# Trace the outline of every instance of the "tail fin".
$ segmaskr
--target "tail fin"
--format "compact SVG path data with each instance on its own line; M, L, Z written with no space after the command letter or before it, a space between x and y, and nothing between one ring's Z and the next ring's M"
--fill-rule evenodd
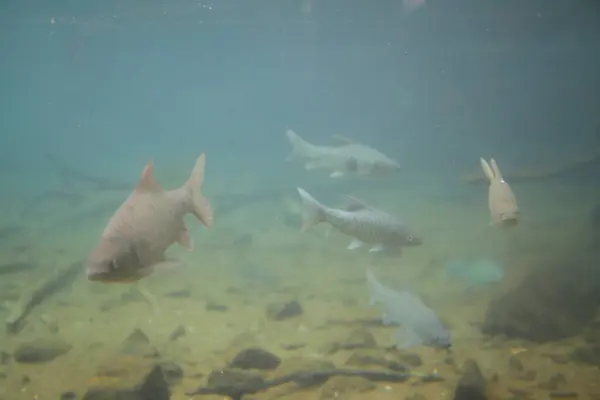
M485 175L490 182L494 180L495 178L494 172L486 160L481 157L480 158L480 163L483 171Z
M210 228L213 226L213 213L210 205L207 199L202 194L200 190L204 180L205 160L205 156L203 152L197 159L194 167L185 185L191 194L191 211L196 217L205 227Z
M315 152L315 146L302 138L291 129L286 129L286 135L292 146L292 151L290 155L286 159L286 161L291 161L296 158L303 157L308 157Z
M320 203L309 194L301 188L297 188L299 194L302 200L303 206L303 221L301 229L301 233L305 231L311 227L321 222L325 221L325 206Z

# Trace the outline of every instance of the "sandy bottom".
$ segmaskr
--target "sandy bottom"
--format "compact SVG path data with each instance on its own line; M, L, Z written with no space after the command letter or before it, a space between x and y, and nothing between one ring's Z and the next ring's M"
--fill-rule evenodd
M186 399L185 393L204 383L210 371L224 367L238 349L257 345L285 359L299 358L329 360L341 368L354 351L342 351L330 356L321 351L328 343L343 341L354 328L329 321L378 317L381 311L367 306L368 294L364 277L366 265L373 267L380 280L392 286L409 287L426 301L450 327L454 341L452 356L455 366L444 362L445 352L422 347L410 349L424 360L416 372L438 371L446 381L417 385L413 381L401 384L379 384L367 392L345 392L342 399L401 399L417 393L431 399L451 398L463 362L470 358L477 361L486 377L496 383L490 385L491 399L513 398L514 388L530 392L533 399L548 399L548 392L537 387L559 372L567 379L561 391L577 391L580 399L600 395L600 371L594 367L574 363L556 364L547 355L568 353L582 340L578 338L542 345L519 340L497 340L483 336L479 331L489 300L519 282L526 273L533 258L577 236L598 193L554 188L552 197L547 195L548 188L536 187L521 195L523 221L518 230L503 233L488 227L484 195L468 204L463 201L440 202L437 198L415 201L414 194L377 193L368 197L371 203L405 216L426 240L423 247L406 249L402 257L372 255L362 249L351 252L344 250L350 239L320 227L303 234L283 223L286 210L280 203L250 206L217 219L216 227L207 233L192 220L188 221L197 245L190 254L174 247L169 252L183 261L181 267L158 271L139 284L157 300L154 306L140 298L127 302L121 301L123 294L132 291L131 285L95 285L81 276L71 285L33 310L24 329L17 336L0 332L0 350L12 352L20 342L49 335L48 320L60 328L57 334L74 347L67 354L45 364L20 364L13 362L0 368L6 376L0 383L0 398L13 400L58 399L63 391L73 391L82 395L88 387L105 383L95 373L106 364L135 368L136 362L118 355L122 342L136 327L145 332L164 357L180 364L186 376L173 390L172 400ZM19 243L3 243L4 261L30 260L45 267L31 272L3 276L1 285L13 285L24 290L50 271L82 258L96 238L104 220L91 218L75 225L58 225L49 219L30 222L29 249L16 252ZM468 291L463 283L446 279L442 264L449 258L483 254L511 261L505 278L500 284ZM296 298L304 308L302 316L282 321L270 321L265 314L266 304ZM259 399L283 398L290 399L322 399L321 388L299 391L274 390L251 397ZM538 374L533 381L519 380L509 368L509 357L514 356ZM392 344L393 327L368 327L381 348ZM261 285L260 278L240 274L240 265L255 264L273 280ZM181 324L188 333L174 343L168 337ZM205 309L208 301L229 307L224 313ZM252 244L234 245L235 240L245 234L252 234ZM171 297L169 292L189 290L189 297ZM6 301L0 315L3 320L8 316L11 302ZM303 345L294 351L284 349L293 344Z

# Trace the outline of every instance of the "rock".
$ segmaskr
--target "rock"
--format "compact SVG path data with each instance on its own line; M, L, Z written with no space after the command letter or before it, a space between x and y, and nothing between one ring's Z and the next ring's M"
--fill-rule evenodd
M529 276L520 284L489 304L482 330L483 333L493 335L504 334L512 338L522 338L537 342L553 341L573 336L581 332L592 319L600 302L600 275L596 272L600 248L588 247L576 249L555 257L550 265L543 264L532 270Z
M258 348L249 348L238 353L233 359L230 364L231 368L245 369L274 370L281 364L281 359L277 356L265 350Z
M172 386L178 383L183 379L184 375L184 371L179 365L174 362L169 361L165 361L157 364L157 365L161 370L164 378L168 385Z
M340 344L340 348L348 350L363 348L372 348L377 346L376 340L372 334L367 329L360 328L351 332L347 338Z
M570 357L569 355L561 354L551 354L547 356L555 363L558 364L568 364L570 361Z
M15 360L20 363L40 363L49 362L62 355L66 354L71 350L72 346L56 336L51 338L43 338L20 344L15 351L13 356Z
M144 376L139 383L134 384L129 387L94 387L89 389L84 395L83 400L170 400L170 391L169 386L165 378L162 367L158 365L154 365L149 373Z
M158 352L150 343L150 341L146 334L140 329L135 329L124 341L121 346L120 354L127 355L134 355L142 357L154 358L159 356Z
M215 302L211 301L208 301L205 306L205 310L209 311L222 312L226 312L228 309L229 308L225 305L219 304Z
M77 398L77 394L71 391L61 393L60 400L76 400Z
M378 355L372 352L368 352L363 350L354 353L344 364L347 365L364 368L365 367L377 366L382 367L398 372L408 372L409 368L405 365L393 360L387 360L384 356Z
M11 361L12 357L9 353L2 351L0 351L0 365L8 365Z
M487 400L486 393L486 381L477 363L474 360L470 359L464 363L462 376L454 392L454 400Z
M581 363L592 365L600 367L600 346L591 345L589 346L579 347L573 350L571 355L571 359L576 362Z
M321 400L338 399L345 397L344 394L349 393L363 393L374 390L376 386L372 381L359 377L353 377L337 376L330 379L322 385L320 398Z
M538 386L540 389L553 391L559 389L559 388L567 383L565 376L559 373L552 376L545 382L539 384Z
M427 400L427 399L424 395L416 393L411 395L410 395L405 398L405 400Z
M421 358L418 354L414 353L406 353L400 352L396 357L401 364L404 364L411 367L418 367L422 365L423 365L422 359Z
M180 325L179 324L169 336L169 340L172 341L174 341L186 335L186 330L184 326Z
M510 371L519 373L523 371L524 371L524 367L522 363L516 355L512 355L511 357L510 355L508 362Z
M264 381L260 375L244 371L226 369L212 371L209 375L207 381L207 387L239 386L243 385L256 384Z
M266 314L269 319L278 321L281 320L298 316L302 314L303 312L301 305L295 300L284 302L272 303L266 306Z

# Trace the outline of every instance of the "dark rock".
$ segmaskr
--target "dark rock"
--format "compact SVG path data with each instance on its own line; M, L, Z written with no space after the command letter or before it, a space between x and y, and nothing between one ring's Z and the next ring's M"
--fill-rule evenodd
M597 271L600 247L586 247L574 250L555 258L549 266L545 264L533 269L529 276L518 286L510 290L500 298L490 302L482 329L483 333L493 335L504 334L513 338L523 338L538 342L553 341L573 336L581 332L593 318L600 301L600 275Z
M537 377L537 372L534 370L532 370L530 369L519 375L517 378L518 379L522 381L532 382L533 380L534 382Z
M389 360L382 356L378 356L374 354L370 354L366 352L356 352L344 363L347 365L362 367L377 366L382 367L398 372L408 372L409 370L407 366L400 363L396 361Z
M2 351L0 351L0 365L8 365L11 361L12 357L9 353Z
M545 382L539 384L538 387L541 389L554 391L558 389L562 386L567 383L565 376L559 373L552 376Z
M592 365L599 366L600 368L600 345L597 346L591 345L590 346L580 347L574 349L571 355L571 359L576 362Z
M65 354L71 350L72 346L61 339L57 338L45 338L23 343L16 349L13 356L15 360L20 363L40 363L49 362L60 356Z
M555 363L558 364L568 364L570 360L570 356L569 355L561 354L551 354L547 356Z
M158 357L159 355L158 351L150 344L150 341L146 334L140 329L135 329L124 341L121 346L120 354L129 355L134 355L142 357L147 357L149 358Z
M521 372L525 369L522 363L516 355L512 355L511 357L510 355L508 362L510 371L515 372Z
M165 296L175 298L187 298L191 297L192 293L193 292L189 289L183 289L179 290L172 291L165 293Z
M89 389L84 395L83 400L170 400L170 391L169 386L164 376L162 367L156 364L149 373L137 384L130 388L98 387Z
M427 399L424 395L416 393L411 395L410 395L405 398L405 400L427 400Z
M343 349L350 350L362 348L372 348L377 346L376 340L372 334L367 329L360 328L351 332L347 338L341 343L339 347Z
M181 337L185 336L186 334L186 330L184 326L180 325L178 325L173 332L169 335L169 339L170 341L174 341Z
M578 396L580 395L576 392L570 391L564 391L566 392L560 391L553 391L547 395L551 398L559 398L564 399L562 398L572 399L580 397Z
M178 383L182 380L184 376L184 372L182 368L177 364L173 362L169 361L165 361L158 364L157 365L161 370L164 378L168 385L172 386Z
M77 398L77 394L71 391L61 393L60 400L76 400Z
M486 391L486 382L477 363L473 360L469 359L464 363L462 376L454 392L454 400L487 400Z
M333 399L337 399L346 397L345 394L352 393L365 393L373 390L377 387L373 382L361 377L356 377L338 376L329 379L322 385L320 399L322 400Z
M263 378L259 375L245 371L239 371L228 369L224 369L222 370L216 370L211 372L208 377L207 382L207 387L230 387L237 386L254 385L263 382Z
M205 306L206 311L226 312L228 309L229 308L225 305L219 304L212 301L208 301Z
M275 370L281 363L281 359L277 356L265 350L258 348L249 348L238 353L233 359L230 364L230 368L267 370Z
M405 364L411 367L419 367L419 366L423 365L423 363L421 358L418 354L414 353L404 353L400 352L397 356L398 361L403 364Z
M266 306L266 314L269 319L276 320L281 320L301 315L303 312L301 305L295 300L287 302L272 303Z

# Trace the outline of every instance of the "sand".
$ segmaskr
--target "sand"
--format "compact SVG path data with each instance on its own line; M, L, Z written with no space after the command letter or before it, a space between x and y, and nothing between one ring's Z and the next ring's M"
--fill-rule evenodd
M347 251L348 238L319 226L303 235L283 222L287 211L283 203L257 204L216 219L215 228L207 232L191 219L187 223L197 244L193 252L187 253L175 245L169 253L182 261L182 267L162 269L138 284L157 301L154 306L131 292L131 285L106 285L88 282L82 274L71 287L55 295L34 310L22 332L13 336L0 331L0 350L10 351L25 340L51 335L47 321L58 327L58 335L73 346L71 351L49 363L28 365L13 362L0 368L5 377L0 382L0 398L13 400L58 399L65 390L83 394L89 386L110 383L95 376L98 370L107 364L136 369L136 361L118 354L123 340L137 327L147 334L154 346L184 369L185 378L173 388L172 400L187 399L184 393L199 386L210 371L223 367L236 351L250 345L263 347L286 360L300 357L311 360L329 360L342 367L353 351L342 351L330 356L321 350L329 343L345 339L353 328L327 323L332 320L353 320L380 316L377 308L369 308L364 276L365 266L373 267L381 281L419 293L450 327L454 341L452 352L453 365L446 363L444 351L420 347L409 350L422 358L424 364L415 371L425 373L437 370L446 381L415 386L413 381L401 384L377 384L366 392L352 391L339 394L344 400L399 399L418 393L431 400L451 398L464 360L476 359L487 379L496 382L490 385L490 399L514 398L509 390L522 389L531 392L531 399L547 399L549 392L537 386L559 373L567 380L561 391L577 391L581 400L600 394L600 372L596 367L570 362L561 365L550 360L548 354L566 354L582 340L577 337L550 344L536 344L521 340L495 340L479 333L488 301L519 282L528 272L528 260L538 252L555 248L577 236L598 196L591 188L532 186L515 189L523 212L523 222L516 231L502 232L487 226L485 191L469 201L417 196L419 191L372 193L367 200L382 208L405 216L426 240L422 247L406 249L401 258L368 254L365 249ZM102 216L82 218L75 223L60 223L56 212L46 212L25 223L28 232L0 244L4 262L25 259L43 265L39 270L3 276L2 286L26 287L53 268L82 258L92 246L105 220ZM506 266L506 277L500 284L468 291L463 283L448 280L443 273L443 259L480 254L518 261ZM281 321L270 321L264 311L268 303L296 298L304 308L301 316ZM286 387L251 397L255 399L283 398L288 399L322 399L324 389L293 391ZM241 264L255 264L278 279L270 284L251 283L239 273ZM527 370L536 370L536 377L530 381L519 379L509 365L510 356L518 357ZM380 347L392 345L393 327L368 327ZM185 327L187 334L173 343L168 336L180 325ZM208 301L227 306L224 313L205 309ZM252 244L232 245L237 237L252 234ZM167 293L189 289L189 297L171 297ZM297 350L285 350L290 344L302 344ZM5 320L9 310L1 309L0 318ZM14 250L28 242L28 249Z

